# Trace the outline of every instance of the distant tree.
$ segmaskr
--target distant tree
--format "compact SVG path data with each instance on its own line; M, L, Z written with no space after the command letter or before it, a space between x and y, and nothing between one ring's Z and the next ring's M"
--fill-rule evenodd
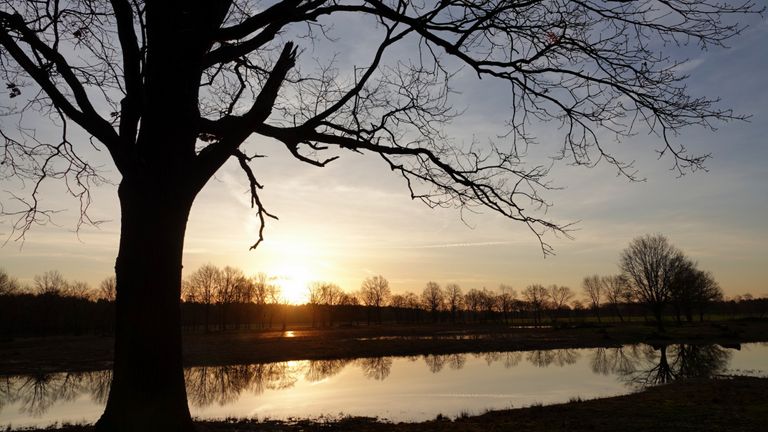
M17 280L9 275L4 269L0 268L0 296L8 296L16 294L20 291L20 285Z
M312 316L313 326L315 326L318 315L323 310L327 316L329 325L333 326L333 316L334 306L339 305L342 300L344 293L338 285L326 282L313 282L308 287L308 302L312 310ZM320 317L321 325L325 325L322 317Z
M461 310L462 306L463 296L461 288L458 284L451 283L446 285L445 290L445 302L447 307L450 312L451 322L456 322L458 312Z
M685 315L688 321L692 321L692 312L695 301L695 295L700 271L697 267L697 264L686 257L682 257L676 266L670 285L670 303L673 309L676 321L681 322L681 315Z
M722 289L715 279L711 272L705 271L699 271L697 274L696 283L693 298L693 304L698 309L700 321L704 321L704 313L708 306L715 302L721 302L724 298L724 294Z
M621 315L620 305L626 303L630 303L633 296L627 275L619 274L615 275L603 276L601 280L602 285L604 288L605 297L619 319L622 323L624 320L622 313Z
M67 284L68 288L67 291L67 296L75 298L90 300L95 295L88 283L83 281L74 281Z
M342 306L355 306L359 305L359 301L355 295L342 291L339 297L338 304Z
M378 321L381 322L381 308L385 306L391 295L391 292L388 280L380 275L369 277L362 282L360 294L362 302L367 306L374 308L376 312Z
M552 315L554 321L559 313L568 307L568 304L575 296L570 287L553 284L547 288L547 296L551 303Z
M471 314L474 320L477 320L479 312L482 308L482 292L476 288L472 288L465 294L464 299L464 304L467 309Z
M64 296L68 295L69 288L69 284L59 271L55 270L51 270L43 273L43 274L34 276L34 290L36 295L59 296Z
M391 297L390 301L390 305L394 308L405 308L406 306L406 299L404 294L393 294Z
M260 272L251 278L253 285L253 302L256 306L257 313L259 316L259 322L262 329L266 326L266 317L267 311L266 305L268 301L270 286L270 278L265 272Z
M217 296L217 292L221 271L219 268L211 264L205 264L189 276L184 283L184 296L186 301L202 304L204 307L204 327L207 332L210 328L210 324L211 306L215 303Z
M514 301L516 297L516 291L510 285L502 284L499 287L499 293L497 297L498 301L498 306L501 310L503 319L505 323L508 321L509 316L513 309L514 305Z
M101 281L99 285L98 292L98 298L111 302L115 300L116 294L116 281L115 276L109 276Z
M312 322L312 327L315 327L317 324L319 312L319 307L322 303L322 288L324 284L323 282L311 282L307 287L308 296L307 297L307 304L309 305Z
M488 289L484 287L480 292L480 299L486 320L492 320L494 317L494 312L496 312L498 308L498 299L496 293L488 290Z
M583 291L589 300L592 308L599 322L601 322L600 311L601 303L605 289L603 281L599 275L595 274L584 278L582 284Z
M541 323L541 315L547 304L548 292L544 286L539 284L533 284L527 286L523 291L522 295L524 300L528 303L534 316L534 321L537 325Z
M634 296L638 301L649 309L655 318L659 329L663 331L663 313L670 300L673 281L680 265L684 262L684 257L681 251L670 244L667 238L659 233L655 235L646 235L635 238L621 254L620 259L620 268L628 278Z
M578 300L573 300L571 303L571 307L574 312L578 315L580 315L582 311L584 311L585 307L583 302L582 301L577 299Z
M430 280L426 285L421 296L423 307L430 312L433 322L437 322L438 318L438 313L443 307L445 296L443 291L439 284Z

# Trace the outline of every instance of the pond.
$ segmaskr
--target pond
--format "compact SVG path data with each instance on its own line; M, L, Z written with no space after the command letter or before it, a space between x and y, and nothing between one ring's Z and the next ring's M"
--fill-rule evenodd
M487 410L564 402L574 398L586 399L624 394L649 386L687 377L703 377L727 374L768 376L768 343L726 347L715 345L671 345L667 346L631 345L616 348L570 349L329 360L297 361L260 364L189 368L184 372L192 415L198 418L240 417L282 419L344 414L385 418L394 421L427 420L442 414L449 417L481 413ZM103 409L111 379L109 370L80 373L61 373L32 376L0 376L0 428L18 428L68 422L95 422Z

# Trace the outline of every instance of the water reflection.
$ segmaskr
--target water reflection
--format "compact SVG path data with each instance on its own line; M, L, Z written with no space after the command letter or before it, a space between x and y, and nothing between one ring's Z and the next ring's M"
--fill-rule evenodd
M554 365L561 367L576 363L579 359L581 355L578 350L572 349L561 349L559 350L540 350L530 351L527 356L527 360L532 364L538 367L547 367Z
M635 345L615 348L542 350L523 352L504 352L433 354L398 359L398 366L421 360L431 374L443 373L447 370L462 370L470 359L474 366L483 361L487 366L500 365L505 369L521 368L524 359L533 369L555 367L571 374L583 373L574 369L565 371L566 367L579 363L583 364L595 374L614 377L631 388L666 383L676 379L696 377L711 377L725 372L733 356L734 350L715 345L698 346L677 344L666 346ZM185 370L185 377L190 406L197 408L230 405L245 395L260 395L266 391L293 388L297 382L320 383L338 376L349 366L353 372L358 369L365 380L386 381L393 370L394 357L300 361L262 364L196 367ZM64 373L0 377L0 415L6 410L15 410L28 417L41 417L57 403L71 402L86 397L100 407L106 402L111 376L109 370L83 373ZM575 388L573 394L579 394L580 389ZM533 372L525 372L529 377Z
M94 371L96 372L45 374L18 376L8 376L0 377L0 411L6 405L19 404L19 411L33 417L38 417L44 415L55 403L71 401L86 393L94 403L102 405L106 403L111 377L111 371Z
M266 389L282 389L291 387L297 379L293 373L290 362L278 363L222 366L216 367L198 367L185 370L185 378L189 402L195 407L205 407L215 403L222 406L236 401L242 393L247 391L256 394L261 394Z
M724 373L732 357L732 351L716 345L680 345L665 346L642 346L639 350L641 354L636 357L636 361L631 358L618 362L617 368L611 371L615 373L624 381L631 385L642 388L647 386L667 383L677 379L692 378L708 378Z

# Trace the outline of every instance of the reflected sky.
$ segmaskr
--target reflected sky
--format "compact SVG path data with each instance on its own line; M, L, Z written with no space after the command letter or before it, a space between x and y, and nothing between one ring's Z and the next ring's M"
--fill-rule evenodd
M395 421L426 420L441 414L454 417L463 413L478 414L486 410L565 402L572 398L607 397L682 378L714 376L733 373L767 376L768 344L750 344L726 348L716 345L677 345L665 346L636 345L614 348L543 350L520 352L500 352L329 360L320 360L189 368L185 372L190 407L194 417L203 418L246 417L279 419L341 414L380 417ZM101 413L109 389L110 371L0 377L0 428L49 425L55 422L94 422Z

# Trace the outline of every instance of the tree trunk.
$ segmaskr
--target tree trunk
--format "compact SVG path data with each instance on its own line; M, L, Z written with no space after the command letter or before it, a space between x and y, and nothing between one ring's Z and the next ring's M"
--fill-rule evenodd
M105 411L96 425L96 431L190 431L194 429L187 403L182 361L180 297L183 241L188 216L194 196L161 184L159 180L145 181L138 185L124 179L119 188L121 208L121 239L115 268L117 284L115 344L113 378Z
M663 315L663 305L659 304L654 304L653 306L652 304L654 318L656 319L657 324L657 328L660 332L664 332Z

